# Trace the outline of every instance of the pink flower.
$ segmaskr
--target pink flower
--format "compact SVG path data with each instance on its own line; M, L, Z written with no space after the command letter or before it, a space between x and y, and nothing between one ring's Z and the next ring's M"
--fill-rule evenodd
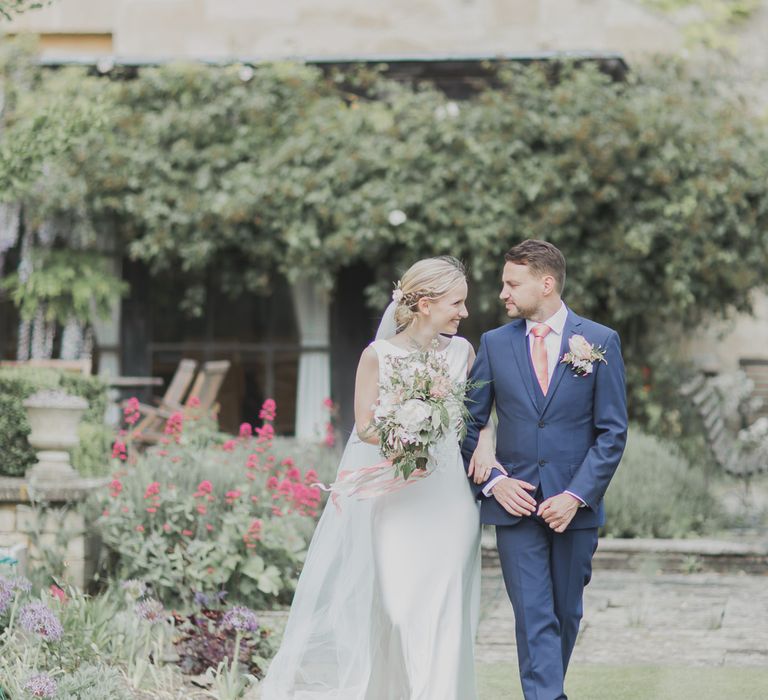
M125 506L121 507L121 512L125 514L127 514L129 511L130 510L128 506Z
M242 494L241 490L236 489L228 491L225 495L228 505L232 505Z
M266 485L268 489L272 490L277 488L279 484L279 482L276 476L271 476L267 481Z
M50 594L55 597L63 604L67 602L67 596L65 592L61 588L54 584L52 584L49 589Z
M192 396L194 397L189 398L187 402L188 407L197 408L201 406L200 399L196 396Z
M171 529L172 529L170 524L166 522L167 523L164 523L162 527L163 531L167 533L171 531Z
M251 481L252 481L256 480L257 476L257 475L252 472L250 472L246 473L245 477Z
M331 398L329 397L328 397L323 400L323 406L328 409L331 410L334 408L334 404Z
M197 506L197 512L201 515L205 515L207 512L207 508L206 506L201 504Z
M264 402L261 409L259 414L259 418L266 421L274 421L276 413L276 403L274 399L268 398Z
M284 459L280 462L281 467L282 466L288 467L292 467L296 464L295 463L293 459L289 457L288 457Z
M116 458L125 461L127 458L127 451L126 444L122 441L117 440L113 443L112 454L112 458L115 459Z
M110 513L109 510L105 509L102 512L102 516L105 517L109 517Z
M245 422L240 425L239 432L239 436L242 438L248 438L252 436L253 432L253 428L249 423Z
M256 432L258 436L258 442L264 442L269 441L273 439L275 434L273 426L269 423L265 423L261 428L257 428Z
M212 524L208 523L207 522L206 527L207 531L211 532L214 528Z
M144 499L150 498L150 497L158 495L160 490L160 483L156 481L149 484L145 490Z
M283 513L278 507L274 506L272 509L272 514L278 517L282 517Z
M110 494L112 498L117 498L123 489L123 485L119 479L113 479L109 485L110 490Z
M183 529L185 530L182 530L182 535L187 536L192 536L193 534L192 530L187 529Z
M335 431L333 425L329 422L326 426L326 432L323 440L323 444L327 447L331 448L335 446L336 442L336 438Z
M223 443L222 448L225 451L233 451L237 445L236 441L234 439L230 439Z
M157 512L157 508L155 507L148 507L144 509L147 510L145 511L151 514L155 514Z
M140 405L138 399L135 397L131 397L126 403L124 410L124 420L129 425L134 425L140 418Z
M213 489L212 483L208 480L204 480L200 482L197 488L197 491L192 495L196 498L201 497L207 494L211 494Z
M293 480L301 480L301 474L298 468L294 467L286 471L286 478Z
M181 411L175 411L168 419L164 431L165 435L172 435L178 443L182 434L184 417Z
M143 526L144 525L137 525L135 528L136 531L140 533L143 533L145 530Z
M309 469L305 475L305 483L310 484L314 483L318 481L318 473L313 469Z

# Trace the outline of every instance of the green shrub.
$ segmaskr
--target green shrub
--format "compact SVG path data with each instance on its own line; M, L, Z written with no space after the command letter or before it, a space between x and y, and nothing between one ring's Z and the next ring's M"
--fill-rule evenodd
M251 427L244 428L237 439L211 431L208 425L177 413L169 422L171 433L165 443L137 457L131 454L132 469L123 469L93 501L100 514L95 523L103 542L111 553L110 571L118 578L150 580L158 596L167 604L190 603L194 594L227 590L228 600L264 608L289 602L314 528L321 492L313 485L319 477L313 468L303 474L290 458L278 459L272 451L273 431L269 412L262 411L266 423L251 436Z
M99 473L99 461L108 462L108 441L102 429L107 400L107 387L100 378L83 376L51 369L16 367L0 369L0 475L13 476L23 475L27 468L35 464L35 454L27 440L30 428L26 413L22 404L24 399L41 389L59 389L84 398L89 402L89 407L84 416L82 426L89 426L81 435L92 442L75 451L73 458L75 468L82 468L87 475ZM98 448L106 446L102 455L97 454Z
M718 505L702 472L689 464L674 444L646 434L634 426L630 433L626 451L605 498L607 523L603 535L615 537L684 537L704 533L716 524L720 516Z

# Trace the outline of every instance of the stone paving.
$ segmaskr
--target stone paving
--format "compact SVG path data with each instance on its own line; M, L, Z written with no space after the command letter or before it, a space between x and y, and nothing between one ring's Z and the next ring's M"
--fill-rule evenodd
M670 574L597 570L585 592L584 618L573 657L573 664L718 666L768 666L768 576L728 574ZM477 643L477 662L482 663L508 662L516 659L513 612L505 591L500 569L493 564L483 569L482 611Z

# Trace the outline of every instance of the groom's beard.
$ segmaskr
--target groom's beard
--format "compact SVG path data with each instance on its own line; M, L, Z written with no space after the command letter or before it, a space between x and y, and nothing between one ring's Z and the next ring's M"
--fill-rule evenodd
M507 313L510 318L517 319L521 318L524 319L529 319L538 315L539 309L534 307L520 306L514 304L510 306L506 306Z

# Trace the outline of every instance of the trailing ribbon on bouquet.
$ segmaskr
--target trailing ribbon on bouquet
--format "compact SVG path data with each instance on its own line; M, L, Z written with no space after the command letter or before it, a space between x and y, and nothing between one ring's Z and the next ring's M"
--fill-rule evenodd
M374 465L352 470L343 470L339 472L336 481L329 485L318 483L312 485L331 494L331 500L339 512L341 508L339 501L339 496L355 497L360 500L396 492L405 487L429 475L429 471L425 469L414 472L408 479L404 479L393 470L392 460L385 460Z

